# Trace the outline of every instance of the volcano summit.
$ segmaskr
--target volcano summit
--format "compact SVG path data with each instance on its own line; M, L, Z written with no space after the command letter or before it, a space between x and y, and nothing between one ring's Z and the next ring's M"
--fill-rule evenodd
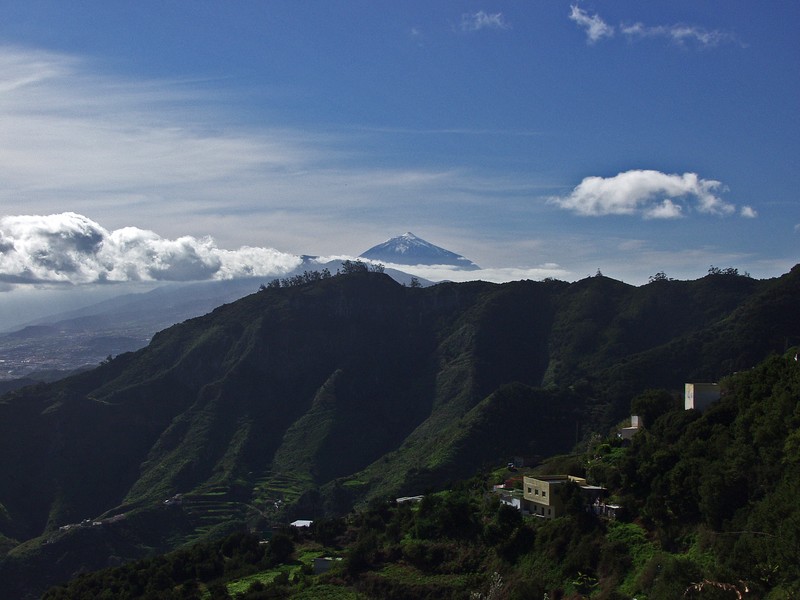
M359 257L383 262L402 265L443 265L454 266L464 270L476 270L480 267L465 257L430 243L416 236L412 233L408 232L375 246L362 253Z

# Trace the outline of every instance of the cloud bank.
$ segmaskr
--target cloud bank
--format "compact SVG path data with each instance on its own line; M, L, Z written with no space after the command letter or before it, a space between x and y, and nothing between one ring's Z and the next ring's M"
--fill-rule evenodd
M485 268L477 270L469 270L459 269L450 265L406 265L386 263L385 267L398 270L433 282L450 281L455 282L484 281L496 283L524 280L541 280L547 278L552 278L565 280L573 278L574 274L560 265L553 263L547 263L532 267Z
M303 260L299 257L268 248L243 247L234 251L219 249L211 238L198 239L189 235L172 240L163 238L151 231L130 227L109 231L85 216L69 212L44 216L30 215L0 217L0 280L9 283L59 283L80 284L143 281L187 281L214 280L261 276L279 276L299 266Z
M566 196L552 197L548 201L562 208L583 216L626 215L638 215L648 219L672 219L681 217L692 210L702 213L717 215L728 215L736 212L736 207L722 199L718 193L725 189L720 181L702 179L696 173L668 174L653 170L631 170L606 178L597 176L587 177ZM748 206L742 208L742 216L755 218L756 212Z

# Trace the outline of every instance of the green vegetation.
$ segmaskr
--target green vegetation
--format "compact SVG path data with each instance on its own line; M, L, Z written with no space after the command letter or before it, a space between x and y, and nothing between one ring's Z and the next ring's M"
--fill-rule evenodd
M762 415L759 402L722 403L703 416L676 411L671 404L685 381L714 381L738 371L744 375L765 357L796 343L796 299L800 290L800 269L766 282L721 271L692 282L659 279L638 288L599 275L577 282L449 283L423 288L404 287L372 268L353 264L337 277L312 276L301 284L269 288L157 334L148 348L114 358L93 370L50 384L35 385L4 395L0 404L0 596L26 598L74 574L214 539L245 528L262 532L295 519L341 515L389 499L451 488L451 483L517 455L545 458L563 454L549 469L582 473L610 488L647 531L644 547L629 531L613 542L630 551L630 562L603 564L607 524L515 526L508 546L483 536L484 521L496 519L477 491L432 501L434 515L439 502L479 516L468 522L472 537L453 538L452 556L479 542L497 562L477 565L478 582L466 571L423 571L432 596L445 586L489 594L489 574L498 572L506 589L559 590L598 594L616 577L619 589L652 594L661 566L726 583L745 555L756 557L763 579L791 582L792 535L772 532L778 521L791 525L797 485L783 474L795 473L800 437L794 433L793 391ZM400 588L409 569L390 567L381 550L403 552L402 538L391 542L364 538L360 557L373 590ZM608 431L630 413L632 397L648 428L630 447L591 433ZM589 554L564 565L552 561L540 541ZM426 531L447 526L420 520L407 535L430 546ZM726 571L711 572L720 544L727 544ZM744 378L730 377L728 397L739 397ZM521 584L510 566L520 562L532 569ZM768 397L774 389L753 381L752 397ZM581 439L590 456L567 455ZM445 541L454 535L445 529L437 533Z
M540 598L545 597L612 599L639 598L725 598L748 593L760 598L792 598L800 594L800 506L796 501L800 475L800 366L790 354L770 357L755 368L724 380L722 399L701 414L674 407L670 395L653 390L634 399L633 406L646 406L658 413L651 427L639 432L628 445L615 436L592 438L584 452L552 460L534 470L547 473L569 464L584 466L590 478L603 474L610 494L624 503L628 517L623 520L604 520L585 508L578 493L563 517L549 520L528 516L499 502L488 486L509 475L506 469L457 483L446 491L425 494L418 503L377 501L345 518L319 519L308 532L279 532L265 545L251 535L239 534L160 557L80 577L45 594L45 600L104 597L105 590L114 590L114 598L154 597L165 598ZM314 557L335 555L343 558L327 573L315 575L311 567Z

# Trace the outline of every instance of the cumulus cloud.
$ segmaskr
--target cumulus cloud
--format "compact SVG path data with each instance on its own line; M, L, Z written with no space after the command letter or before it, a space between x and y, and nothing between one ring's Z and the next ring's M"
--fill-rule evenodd
M587 177L566 196L553 197L549 199L551 203L581 215L593 216L614 215L638 215L651 219L677 218L683 215L688 208L702 213L728 215L735 211L735 207L725 201L717 194L724 189L720 181L701 179L696 173L668 174L653 170L631 170L606 178L597 176Z
M585 30L587 37L587 41L592 44L606 37L613 37L614 33L614 27L608 24L596 14L590 15L576 5L572 5L569 18Z
M462 32L472 32L484 29L508 29L511 27L504 17L502 13L496 13L490 14L483 11L479 11L475 13L468 13L462 14L460 26Z
M68 212L59 214L7 216L0 218L0 280L9 283L62 283L79 284L138 281L192 281L260 276L277 276L287 273L301 264L302 258L272 249L244 247L234 251L218 249L212 239L186 236L175 239L165 239L151 231L130 227L109 231L87 217Z

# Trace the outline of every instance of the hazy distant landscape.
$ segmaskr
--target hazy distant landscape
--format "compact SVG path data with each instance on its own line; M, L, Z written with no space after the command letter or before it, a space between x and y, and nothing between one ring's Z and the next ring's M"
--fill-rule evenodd
M181 284L175 283L161 285L150 291L118 295L98 303L90 303L70 311L52 313L34 320L24 326L0 335L0 381L21 380L25 383L35 380L52 380L76 370L94 367L108 358L144 347L157 332L171 325L209 312L219 306L255 292L262 286L282 279L288 281L309 271L322 270L337 272L342 266L342 260L321 261L304 255L297 267L279 277L244 278ZM412 267L421 262L456 269L473 269L475 265L463 257L409 234L404 234L362 253L362 257L377 264L382 260L398 267ZM400 283L428 282L397 269L382 269ZM414 251L408 252L408 235L413 239Z

